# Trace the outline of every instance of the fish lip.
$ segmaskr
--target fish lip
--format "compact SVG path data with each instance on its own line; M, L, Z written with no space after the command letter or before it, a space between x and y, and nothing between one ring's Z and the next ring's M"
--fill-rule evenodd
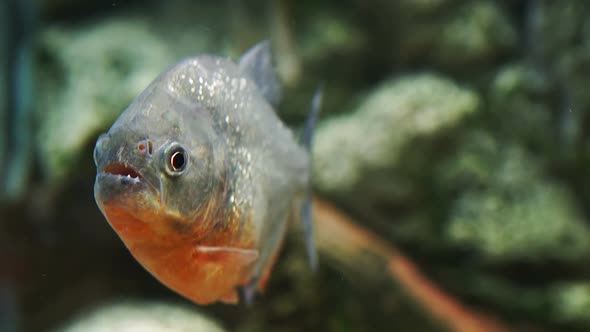
M100 173L120 178L126 178L130 180L139 181L142 179L142 175L135 169L129 165L125 163L119 162L110 162L103 166Z
M145 190L150 191L152 196L156 197L160 196L157 188L148 177L143 176L137 169L124 162L114 161L110 161L101 166L96 174L94 190L96 199L102 202L111 202L123 196L133 195Z

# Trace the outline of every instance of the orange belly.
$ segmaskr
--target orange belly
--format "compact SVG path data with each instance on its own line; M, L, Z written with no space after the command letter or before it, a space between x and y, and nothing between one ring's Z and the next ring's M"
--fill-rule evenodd
M104 211L110 223L132 254L141 264L145 268L161 282L178 293L199 304L205 304L217 301L236 303L238 299L236 288L247 283L251 279L252 267L258 256L252 237L243 232L244 227L222 227L223 231L211 232L205 239L195 240L203 237L196 234L190 237L190 232L177 233L172 229L155 227L165 222L156 216L151 217L149 222L144 222L119 207L105 206Z

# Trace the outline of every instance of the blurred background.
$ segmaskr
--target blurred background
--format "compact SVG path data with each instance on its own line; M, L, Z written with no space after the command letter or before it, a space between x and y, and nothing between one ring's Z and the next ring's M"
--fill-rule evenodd
M590 175L590 7L586 1L512 0L323 0L212 1L0 0L0 331L536 331L590 331L590 191L587 180ZM252 307L217 305L198 307L163 287L133 259L96 207L92 191L95 172L91 154L98 134L107 130L123 109L162 70L186 56L209 53L235 58L261 39L271 39L276 58L276 67L286 92L278 114L296 130L302 126L315 87L324 82L324 102L314 148L314 191L358 228L347 229L348 235L366 232L395 252L395 256L360 248L358 241L326 231L322 218L315 218L321 265L318 274L309 272L299 231L291 231L266 291ZM420 274L401 275L385 263L398 258L417 268ZM416 292L416 283L436 292ZM467 328L459 320L481 322Z

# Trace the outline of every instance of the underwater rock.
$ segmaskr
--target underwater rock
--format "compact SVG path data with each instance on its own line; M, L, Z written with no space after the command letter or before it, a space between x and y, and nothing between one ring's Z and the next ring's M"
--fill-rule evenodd
M525 146L537 149L551 150L556 142L555 135L550 134L555 132L555 123L553 113L548 101L551 91L551 85L546 75L536 70L533 66L521 63L515 63L500 68L492 80L487 94L492 125L501 133L504 138L510 138L521 143ZM541 131L545 135L538 135ZM521 125L526 122L526 126Z
M270 28L268 34L271 38L276 62L275 68L286 93L280 107L280 115L283 120L295 126L300 126L308 111L312 92L321 84L323 88L322 109L323 118L329 114L340 112L365 86L366 69L372 65L372 61L367 57L367 53L372 54L366 47L369 42L368 33L359 20L360 14L350 15L350 9L345 6L332 7L321 2L311 2L300 5L287 0L276 0L270 7Z
M19 318L19 314L15 291L15 283L4 280L3 276L0 275L0 331L9 332L16 332Z
M495 2L481 2L477 1L460 8L457 13L445 26L437 42L436 50L430 54L436 54L437 60L442 63L457 66L467 63L487 62L494 59L497 55L515 46L517 39L516 32L505 15L500 11Z
M41 79L38 85L39 97L37 106L40 110L40 129L37 139L37 143L45 177L48 182L55 183L71 170L80 156L81 152L96 134L108 127L129 103L172 59L162 41L154 37L145 23L128 19L111 19L111 20L73 29L62 27L47 28L41 36L42 52L42 63L39 67Z
M581 259L588 254L590 247L590 233L583 220L576 212L568 192L561 187L549 184L533 184L524 191L501 195L492 191L474 194L467 193L458 201L448 229L448 235L452 242L467 246L484 255L487 259L498 260L524 259L530 261L558 259L562 260Z
M507 17L500 9L497 3L492 1L475 1L442 8L437 11L410 9L410 15L403 16L403 12L398 13L403 21L397 36L399 42L394 44L394 54L398 54L404 62L426 61L450 69L464 69L465 66L486 64L491 62L498 56L507 53L516 46L517 38L516 31ZM422 3L425 1L418 1L415 3Z
M315 186L322 191L332 193L347 193L371 176L371 171L394 168L404 161L400 159L402 150L407 144L418 138L427 136L454 125L478 109L480 101L478 95L472 91L458 86L452 81L435 75L421 74L388 81L382 84L365 99L353 113L335 116L320 124L314 140L314 172L313 177ZM379 181L387 182L386 178L379 177Z
M579 45L582 37L587 33L587 18L589 13L586 1L582 0L574 0L570 1L532 1L534 7L530 8L535 11L528 14L534 14L527 22L530 35L526 36L531 47L526 51L534 51L538 52L537 56L544 58L549 61L558 58L563 53L568 51L572 46Z
M315 89L321 82L325 83L322 111L323 116L333 113L341 112L351 100L361 91L367 87L361 83L371 62L365 54L369 40L367 33L357 22L340 11L331 9L322 8L318 5L305 19L305 23L297 33L297 51L305 68L298 86L293 89L293 93L296 97L295 102L290 104L288 100L284 103L281 112L299 113L302 117L309 110L307 91ZM306 104L296 106L298 101L305 101Z
M590 56L588 40L590 33L587 22L587 18L590 13L586 1L575 0L566 2L548 1L530 1L528 19L525 23L525 53L538 70L543 73L551 84L551 90L545 94L546 103L552 105L557 131L557 140L561 145L562 155L573 160L579 155L579 146L586 143L586 135L587 112L583 111L590 107L590 98L586 90Z
M491 276L485 273L461 270L456 276L458 282L463 291L485 298L485 302L489 305L495 306L515 317L529 317L541 326L552 324L560 324L562 328L554 330L563 331L587 331L590 327L590 283L585 278L575 279L567 278L538 285L524 284L517 282L511 282L500 276ZM563 275L565 271L561 271L556 275Z
M429 243L427 255L449 257L453 261L432 262L432 269L439 278L440 282L453 292L500 312L524 320L530 320L542 325L559 324L572 327L588 326L590 316L581 314L585 299L583 294L572 295L563 284L587 279L584 265L590 255L590 231L578 198L567 185L557 177L551 177L549 171L552 161L544 155L534 155L510 135L492 134L475 128L461 134L457 139L458 144L446 160L434 166L435 191L439 193L427 206L434 206L433 201L444 206L444 218L430 221L430 227L435 229L439 243L435 248ZM414 241L414 245L424 249L423 243ZM565 327L557 330L574 330Z
M366 46L366 37L358 26L344 16L333 11L329 11L325 10L315 12L314 16L309 18L304 30L300 34L302 38L299 46L301 55L307 62L334 61L334 55L342 57L360 52L362 48ZM339 66L338 70L341 71L348 68L343 68Z
M418 0L420 1L412 0L401 0L396 3L402 11L414 14L418 14L422 15L433 14L438 11L443 10L447 7L452 7L457 4L458 0Z
M465 144L461 146L456 159L445 166L441 179L446 190L451 191L459 189L460 193L452 208L445 235L451 244L473 250L486 260L494 262L519 261L525 260L529 262L554 260L563 261L573 261L582 259L590 253L590 231L570 192L561 184L543 177L539 164L521 148L515 145L500 144L482 132L466 137Z
M216 322L196 310L194 306L190 307L153 302L126 301L119 303L108 304L95 310L80 315L70 323L63 327L55 330L55 332L106 332L115 331L138 332L218 332L225 331Z
M0 3L0 200L15 201L21 198L25 193L31 171L33 151L33 132L32 128L33 118L33 74L32 70L33 54L37 21L37 15L35 3L31 1L21 1L5 0Z
M511 280L504 275L492 275L489 270L479 270L475 268L462 268L454 267L455 271L451 274L447 269L445 283L448 288L471 299L479 298L479 302L506 316L512 317L517 321L534 321L536 326L542 326L547 329L542 331L588 331L590 327L590 313L588 309L590 302L590 285L585 278L572 278L566 274L570 271L564 271L563 266L556 267L559 271L552 272L550 265L538 271L528 273L523 271L519 274L524 280ZM550 276L561 278L553 281Z
M568 52L559 57L557 68L560 86L559 87L561 94L561 102L558 109L561 115L562 121L562 135L568 142L576 142L587 140L585 124L588 120L588 115L587 111L590 107L590 96L587 91L590 62L590 42L584 42L587 44L577 48L570 48ZM583 39L590 38L590 33Z
M563 322L572 322L576 323L581 327L590 328L590 284L586 281L572 281L554 286L549 292L549 298L548 302L552 304L552 315L556 321Z

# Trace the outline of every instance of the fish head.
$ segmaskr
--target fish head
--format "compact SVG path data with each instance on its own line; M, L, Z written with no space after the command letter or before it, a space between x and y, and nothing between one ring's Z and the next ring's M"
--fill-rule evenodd
M119 117L108 132L98 138L94 152L94 159L97 169L95 185L95 198L100 209L124 241L141 236L146 232L157 238L169 238L172 234L191 236L210 219L206 217L217 204L217 198L224 181L224 162L223 149L212 125L212 120L205 108L170 92L156 84L152 84Z

